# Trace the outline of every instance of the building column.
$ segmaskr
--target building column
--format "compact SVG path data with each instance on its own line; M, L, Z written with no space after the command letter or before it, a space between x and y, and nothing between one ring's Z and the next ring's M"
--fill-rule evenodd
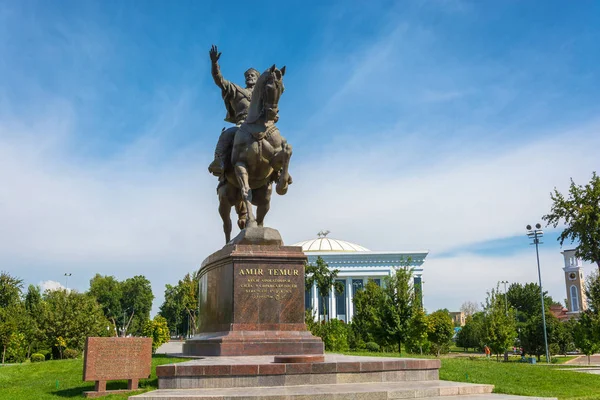
M312 302L313 306L313 315L315 315L316 321L320 321L319 308L319 303L318 294L316 286L316 282L313 283L312 291L311 293L313 298Z
M351 321L353 317L353 304L352 283L352 279L353 278L350 277L346 278L346 292L347 310L346 315L347 323Z
M333 287L330 288L329 305L329 312L328 314L330 319L335 318L337 318L337 311L335 295L335 291Z

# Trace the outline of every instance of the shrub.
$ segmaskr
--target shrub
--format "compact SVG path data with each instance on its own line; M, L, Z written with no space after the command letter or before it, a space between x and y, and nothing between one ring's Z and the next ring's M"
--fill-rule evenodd
M25 337L25 335L19 332L14 332L9 336L9 340L5 352L5 361L13 363L20 363L24 362L27 358L27 347Z
M164 317L158 315L152 320L148 320L145 324L143 330L144 335L148 337L152 338L152 353L154 354L159 346L169 341L169 331L167 321Z
M43 350L39 350L35 353L43 355L45 358L45 360L49 360L52 359L52 351L49 349L41 349Z
M79 356L79 352L77 350L73 349L68 349L68 348L63 351L63 357L66 359L75 359Z
M43 354L37 353L33 353L30 358L31 362L40 362L45 361L45 357Z
M324 335L322 337L326 350L331 351L345 351L349 349L348 340L348 335L349 327L344 322L337 319L332 319L321 326L321 331Z
M373 342L367 342L365 346L367 350L368 351L373 352L377 352L380 350L380 346L377 343Z
M551 343L549 346L549 352L551 356L552 356L556 355L560 353L560 348L558 344L556 343Z

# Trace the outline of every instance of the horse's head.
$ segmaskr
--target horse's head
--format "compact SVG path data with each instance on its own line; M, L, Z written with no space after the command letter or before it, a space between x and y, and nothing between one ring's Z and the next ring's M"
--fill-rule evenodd
M277 121L278 117L278 105L279 99L284 90L283 79L286 67L285 66L280 70L274 65L264 72L258 79L254 89L248 115L246 121L250 123L254 123L261 117L268 121Z

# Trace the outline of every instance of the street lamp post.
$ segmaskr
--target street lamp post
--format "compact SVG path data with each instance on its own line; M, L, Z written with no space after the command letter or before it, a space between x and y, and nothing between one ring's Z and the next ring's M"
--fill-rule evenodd
M541 226L538 222L535 226L535 229L532 229L531 225L526 225L527 233L528 237L534 241L529 244L535 244L536 249L536 253L538 273L541 300L542 312L543 328L545 345L546 359L547 363L549 363L550 359L548 347L547 335L545 315L545 311L543 290L542 285L540 265L539 258L539 252L538 245L544 242L540 242L540 239L543 235L543 231L541 230Z
M73 274L71 273L64 273L64 275L66 278L66 291L68 291L68 278Z

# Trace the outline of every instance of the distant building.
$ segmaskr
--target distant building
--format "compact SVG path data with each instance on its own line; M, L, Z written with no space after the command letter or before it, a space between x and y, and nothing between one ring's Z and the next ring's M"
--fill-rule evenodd
M339 295L335 294L332 290L325 300L329 316L349 323L354 315L353 297L356 292L364 287L370 279L380 286L386 276L390 276L400 267L404 267L410 258L410 266L413 270L413 285L422 305L422 283L423 263L429 251L372 251L362 246L352 243L327 237L330 231L320 231L317 238L300 242L293 245L302 247L308 258L309 264L314 264L319 256L325 261L330 269L339 269L337 281L344 283L344 291ZM322 318L324 314L322 302L314 285L311 289L305 292L305 309L312 309L314 314Z
M550 311L559 321L563 322L569 320L571 317L568 312L568 309L563 306L559 304L554 304L550 306Z
M465 316L464 312L459 311L457 312L449 312L449 314L455 326L459 326L461 327L465 325L466 316Z
M585 295L584 284L585 283L583 271L582 260L575 257L575 249L570 250L566 250L562 252L564 259L564 271L567 299L567 315L576 316L581 312L587 309L587 303Z

